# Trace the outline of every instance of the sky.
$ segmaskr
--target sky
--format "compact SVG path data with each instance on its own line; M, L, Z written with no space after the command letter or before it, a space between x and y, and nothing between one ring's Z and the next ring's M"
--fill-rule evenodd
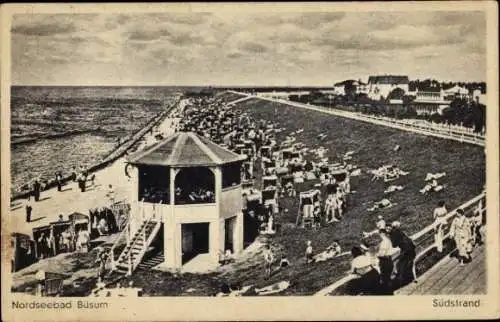
M13 16L11 29L12 69L12 83L16 85L255 85L285 86L290 85L330 86L335 82L347 79L359 79L366 81L369 75L388 74L407 75L412 79L434 78L445 81L484 81L486 77L486 18L484 13L476 11L463 12L309 12L297 13L253 12L224 12L96 14L17 14Z

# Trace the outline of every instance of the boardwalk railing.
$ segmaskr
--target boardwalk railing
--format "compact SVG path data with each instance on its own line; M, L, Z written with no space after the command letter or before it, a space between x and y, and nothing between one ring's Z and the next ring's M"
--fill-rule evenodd
M410 120L408 119L402 120L391 118L371 115L320 106L301 103L287 100L251 95L246 93L234 92L240 94L265 100L271 101L322 112L334 115L385 126L417 133L425 135L438 137L481 146L485 146L485 135L474 133L472 129L461 126L453 125L447 125L417 120Z
M411 238L414 242L416 246L416 251L417 255L414 261L414 265L413 269L415 277L418 279L419 274L417 267L420 261L433 250L437 247L437 244L434 235L436 223L432 223L420 231L412 235ZM445 218L447 223L442 230L447 232L443 234L443 243L450 238L449 230L452 220L455 216L458 209L463 209L466 215L473 213L482 215L486 211L485 192L473 198L447 214ZM336 282L316 293L317 296L340 295L345 295L353 293L351 281L358 279L359 276L346 272L345 276ZM398 261L400 253L396 252L393 256L393 260L396 265ZM450 252L454 249L449 249L448 252Z

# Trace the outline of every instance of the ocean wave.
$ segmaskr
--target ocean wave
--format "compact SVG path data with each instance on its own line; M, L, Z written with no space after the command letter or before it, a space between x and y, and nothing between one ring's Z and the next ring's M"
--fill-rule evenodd
M93 134L105 136L115 136L112 134L107 132L105 129L98 127L98 128L82 130L75 130L56 133L44 134L36 136L33 136L29 134L16 136L11 138L11 146L14 146L23 144L34 143L40 140L47 139L63 138L78 135L89 134Z

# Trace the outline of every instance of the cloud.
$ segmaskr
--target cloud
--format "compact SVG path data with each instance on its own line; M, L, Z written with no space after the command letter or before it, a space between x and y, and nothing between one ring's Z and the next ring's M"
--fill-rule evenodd
M144 19L151 19L158 23L159 22L166 22L178 24L191 26L198 25L202 24L208 21L212 15L210 12L200 12L184 13L148 13L144 15Z
M267 47L262 44L256 42L248 41L250 42L245 42L241 44L239 48L243 51L249 53L263 53L267 51L268 49Z
M485 13L480 11L452 11L450 12L435 12L430 14L429 23L430 25L439 26L471 24L476 25L485 23Z
M154 31L139 30L135 30L128 33L127 36L129 40L134 40L145 41L156 40L160 38L161 37L161 33Z
M46 22L44 23L40 23L36 25L25 25L13 26L11 30L13 34L20 34L30 36L49 36L58 34L62 34L74 32L76 30L75 26L71 23L62 23L64 24L53 22Z
M167 38L169 42L175 45L182 46L191 46L191 45L203 43L203 38L197 35L195 35L188 33L181 33L183 34L171 35Z
M288 19L287 23L288 22L307 29L313 29L317 28L322 25L327 24L338 21L345 17L345 13L339 13L317 12L312 12L310 13L304 13L292 18Z
M340 13L318 12L296 13L258 12L236 12L229 14L223 11L210 13L198 12L160 13L24 15L14 16L12 30L13 78L20 83L45 79L56 82L58 76L64 82L89 83L88 76L98 82L101 74L112 78L116 73L121 78L109 80L119 83L132 80L152 82L161 82L166 78L183 83L208 81L216 83L230 76L254 84L262 79L278 83L290 78L306 82L333 81L339 77L357 78L377 72L413 73L421 74L426 72L445 75L451 78L469 74L481 79L483 64L479 59L485 56L486 43L485 16L481 13L429 12L358 12ZM63 78L71 71L76 77ZM459 59L459 54L472 59Z

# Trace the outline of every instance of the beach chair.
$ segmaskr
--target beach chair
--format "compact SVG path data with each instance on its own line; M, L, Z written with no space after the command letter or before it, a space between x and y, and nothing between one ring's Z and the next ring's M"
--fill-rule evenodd
M296 221L296 226L304 227L309 224L308 221L311 220L311 225L315 224L314 223L314 209L317 207L321 207L320 191L316 189L307 191L303 192L300 192L299 197L299 202L298 213Z
M292 197L296 195L296 190L294 186L294 176L292 175L286 175L282 177L281 176L281 180L282 194L286 194L285 193L289 196L293 196Z
M273 211L276 215L278 212L278 196L277 187L273 186L269 186L264 190L262 192L262 203L264 207L272 206Z

